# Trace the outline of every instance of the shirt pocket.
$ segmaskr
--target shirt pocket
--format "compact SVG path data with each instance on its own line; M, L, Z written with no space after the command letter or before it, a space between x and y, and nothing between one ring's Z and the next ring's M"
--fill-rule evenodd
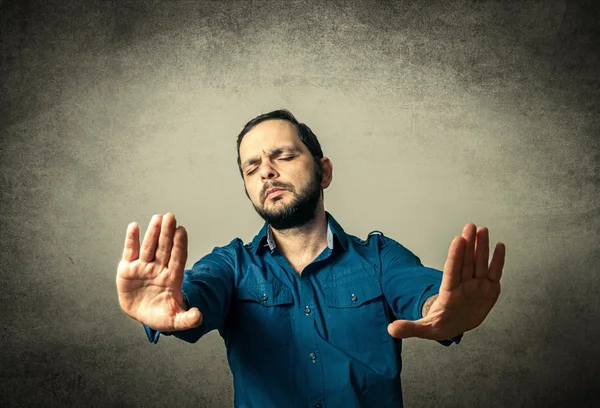
M376 348L389 341L390 336L387 330L389 319L386 308L387 304L384 297L380 281L377 277L367 279L360 279L331 286L325 288L325 300L327 307L327 330L329 342L336 347L355 352L364 352Z
M290 314L293 297L290 289L280 284L270 283L263 283L254 285L239 287L237 289L236 322L236 329L241 337L240 341L247 342L260 349L266 350L289 345L291 341L291 319Z

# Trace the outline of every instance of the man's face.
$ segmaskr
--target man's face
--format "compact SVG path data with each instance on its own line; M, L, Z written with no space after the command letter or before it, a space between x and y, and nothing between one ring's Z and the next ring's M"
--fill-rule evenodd
M321 180L317 179L314 160L308 149L301 141L293 124L283 120L268 120L258 124L243 137L240 147L240 157L246 192L258 214L275 229L282 230L302 226L314 218L321 194Z

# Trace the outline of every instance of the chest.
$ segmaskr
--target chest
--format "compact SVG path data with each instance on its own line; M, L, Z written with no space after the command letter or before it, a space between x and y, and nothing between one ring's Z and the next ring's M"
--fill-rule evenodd
M293 260L288 260L288 262L293 271L298 275L301 275L303 270L312 262L301 259L297 260L291 259Z
M235 298L230 311L232 324L228 333L233 343L241 342L259 352L300 344L314 343L316 339L322 339L335 347L354 353L364 352L388 342L387 325L390 321L389 311L377 269L372 265L350 265L345 268L325 268L317 271L306 262L291 261L294 277L291 272L253 270L237 285Z
M280 256L279 262L290 267L297 275L301 275L304 270L320 256L316 255L299 255L287 254Z

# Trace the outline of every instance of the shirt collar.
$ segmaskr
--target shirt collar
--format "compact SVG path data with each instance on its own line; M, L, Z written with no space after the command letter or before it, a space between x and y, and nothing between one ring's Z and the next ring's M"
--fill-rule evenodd
M332 251L336 242L344 251L347 250L348 237L343 229L330 213L326 212L326 216L328 221L327 238L327 245ZM260 231L254 238L252 243L256 254L262 248L269 248L272 252L276 247L271 230L269 227L268 223L265 223Z

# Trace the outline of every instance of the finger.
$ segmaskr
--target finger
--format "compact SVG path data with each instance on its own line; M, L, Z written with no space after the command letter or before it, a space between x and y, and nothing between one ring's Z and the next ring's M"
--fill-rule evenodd
M185 264L187 260L188 253L187 252L188 248L188 244L187 233L183 226L178 226L176 229L174 234L173 245L168 265L169 270L176 271L181 271L185 268Z
M174 324L174 331L179 331L186 330L197 327L202 323L203 319L202 315L197 308L192 308L185 312L178 313L175 317Z
M139 239L139 229L138 225L134 221L128 225L126 233L125 243L122 258L123 261L132 262L138 259L139 255L140 248Z
M174 215L170 213L168 213L163 216L162 221L156 254L156 260L161 264L167 266L169 261L173 244L173 238L175 229L176 221Z
M420 320L415 321L403 320L397 320L389 324L387 328L389 334L393 337L399 339L404 339L413 337L426 338L431 335L428 329L429 326L424 324Z
M469 223L464 227L462 235L466 242L463 259L462 266L461 276L461 280L464 281L468 280L472 278L474 274L474 254L476 235L476 227L473 223Z
M451 290L458 286L461 282L461 278L462 260L465 246L465 242L463 238L459 236L456 236L449 247L447 260L445 262L440 290Z
M506 250L505 246L502 242L498 242L495 248L490 264L488 278L493 281L499 282L502 276L503 268L504 267Z
M489 248L489 233L487 228L481 227L477 232L477 242L475 252L475 277L482 278L488 276Z
M152 218L146 231L142 245L140 256L140 260L146 262L150 262L154 260L156 250L158 243L158 235L160 231L160 227L162 216L156 213Z

